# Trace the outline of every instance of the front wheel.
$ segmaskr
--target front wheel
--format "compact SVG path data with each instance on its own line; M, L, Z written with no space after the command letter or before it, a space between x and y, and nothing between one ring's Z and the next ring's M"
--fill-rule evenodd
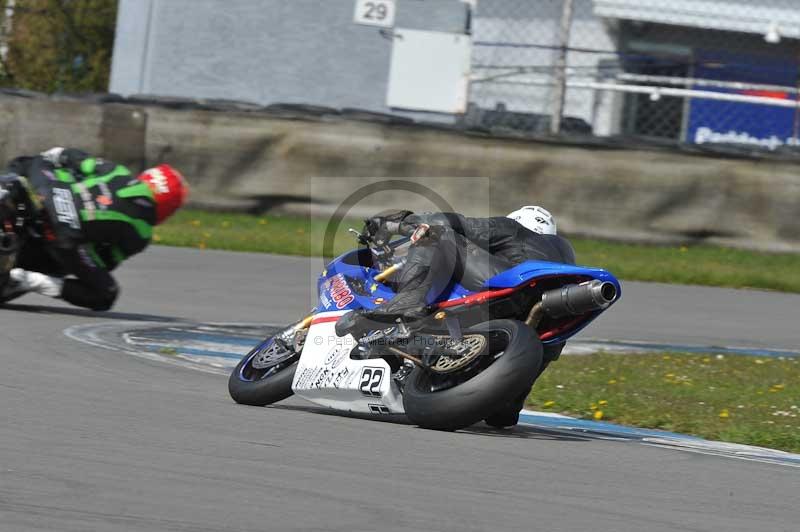
M256 406L263 406L274 403L287 398L293 394L291 387L299 357L298 353L279 342L273 336L265 340L244 357L230 375L228 383L229 392L234 401L240 404Z
M464 338L479 336L486 339L484 351L468 366L451 373L437 373L417 366L408 377L403 390L404 408L409 419L420 427L441 430L455 430L469 426L482 420L493 413L498 407L529 391L538 375L542 364L543 347L531 328L521 322L513 320L492 320L464 330Z

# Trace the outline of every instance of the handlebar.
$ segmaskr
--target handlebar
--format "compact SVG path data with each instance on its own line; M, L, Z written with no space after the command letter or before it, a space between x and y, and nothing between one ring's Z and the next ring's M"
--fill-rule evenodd
M370 234L366 230L360 231L349 227L348 232L354 235L360 244L366 246L372 253L374 264L381 272L375 279L381 282L400 269L405 261L403 260L398 263L395 259L395 250L413 240L408 236L381 244L375 241L374 236Z
M367 246L374 252L380 255L391 254L395 249L409 241L409 237L406 237L380 245L374 240L374 238L365 231L359 231L353 228L349 228L348 232L354 235L360 244Z

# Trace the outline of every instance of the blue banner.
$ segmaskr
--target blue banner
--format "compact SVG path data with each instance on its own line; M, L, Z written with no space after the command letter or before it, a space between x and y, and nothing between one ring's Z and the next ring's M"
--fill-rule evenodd
M690 98L685 142L700 144L747 144L772 150L785 145L800 145L797 138L797 113L796 108L706 99ZM747 55L697 51L694 78L796 87L798 82L798 65L794 61L771 58L758 58ZM725 89L697 85L692 89L795 101L797 95L793 92L779 90Z

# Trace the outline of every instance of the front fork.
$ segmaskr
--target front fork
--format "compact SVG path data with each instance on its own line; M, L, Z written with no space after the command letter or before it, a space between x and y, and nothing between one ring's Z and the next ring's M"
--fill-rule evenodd
M314 318L316 309L312 309L311 313L302 320L288 327L274 336L285 348L290 349L299 354L302 350L308 330Z

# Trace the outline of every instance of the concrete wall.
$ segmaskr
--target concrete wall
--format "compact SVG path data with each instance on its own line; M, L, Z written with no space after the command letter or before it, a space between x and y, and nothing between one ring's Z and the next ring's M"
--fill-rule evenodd
M429 186L455 208L471 215L504 214L522 204L541 203L556 214L561 230L568 233L647 242L704 241L750 248L800 251L800 177L797 163L768 160L721 159L673 152L576 147L531 141L496 139L410 125L390 125L344 119L338 116L309 117L294 115L169 109L165 107L122 104L100 104L0 97L0 159L39 151L54 145L71 144L138 167L167 161L182 169L193 185L193 202L217 207L246 208L276 205L330 212L360 186L396 177ZM430 197L411 192L389 190L364 200L355 215L387 208L435 209Z

